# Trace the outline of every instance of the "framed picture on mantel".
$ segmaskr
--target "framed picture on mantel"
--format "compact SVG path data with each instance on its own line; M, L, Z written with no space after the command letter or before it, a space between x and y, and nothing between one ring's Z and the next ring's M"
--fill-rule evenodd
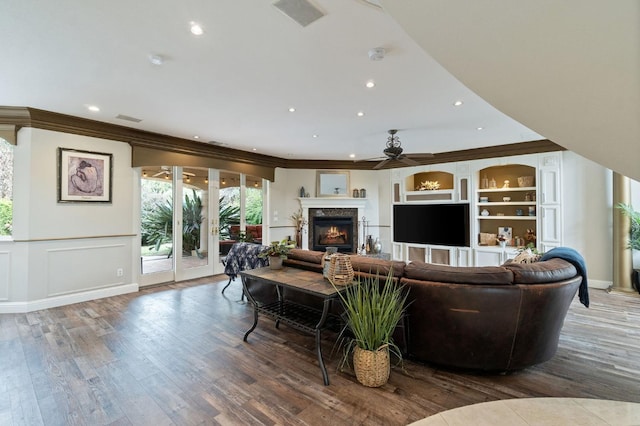
M348 197L350 185L349 178L349 171L317 171L316 194L317 197Z

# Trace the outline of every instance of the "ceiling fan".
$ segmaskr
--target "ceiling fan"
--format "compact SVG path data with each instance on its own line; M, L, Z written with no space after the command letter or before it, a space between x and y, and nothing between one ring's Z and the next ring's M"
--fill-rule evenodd
M421 164L413 159L417 159L422 158L429 158L435 155L431 153L411 154L403 154L403 148L401 147L401 143L399 139L396 135L397 131L396 129L388 130L389 136L386 143L386 147L383 151L386 157L379 163L372 168L375 169L379 169L383 167L388 163L392 161L399 161L407 165L413 166Z
M157 177L162 175L169 176L172 174L171 169L169 166L161 166L161 170L157 173L152 176L153 177ZM181 173L186 176L190 176L192 177L197 176L193 173L184 171Z

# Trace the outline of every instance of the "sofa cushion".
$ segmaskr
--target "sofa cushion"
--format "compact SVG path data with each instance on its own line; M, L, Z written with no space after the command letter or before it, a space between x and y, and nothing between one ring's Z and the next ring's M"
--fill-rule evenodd
M291 259L303 261L311 263L321 264L323 256L326 252L300 249L291 249L287 257Z
M405 266L405 277L412 279L436 282L464 284L493 285L511 285L514 280L513 272L505 267L497 266L473 267L458 267L414 261Z
M372 274L376 274L382 277L386 277L391 269L393 270L393 277L400 277L403 275L405 267L405 263L401 261L394 261L381 259L373 257L369 257L356 255L351 255L350 257L353 269L356 272L360 272Z
M507 263L503 266L513 272L515 284L539 284L563 281L577 276L577 270L572 264L562 259L554 258L545 261L532 263Z

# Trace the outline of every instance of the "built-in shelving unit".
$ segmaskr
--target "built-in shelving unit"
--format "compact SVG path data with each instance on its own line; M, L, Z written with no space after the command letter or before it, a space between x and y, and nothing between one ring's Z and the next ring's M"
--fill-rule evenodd
M468 266L498 265L517 254L517 250L534 241L538 250L544 251L562 245L561 172L562 155L559 151L508 157L480 159L471 161L398 169L391 172L391 192L393 204L469 204L469 246L442 246L424 243L411 243L392 241L392 257L397 260L421 260L426 262ZM507 246L501 247L496 238L505 229L510 236ZM423 182L437 182L438 189L418 190ZM442 226L428 221L418 222L415 226Z
M442 201L452 201L454 198L454 174L443 171L429 171L427 172L422 172L411 175L405 178L405 202L419 202ZM427 189L423 184L437 184L437 189Z
M537 189L535 185L536 169L531 166L520 164L505 165L488 167L480 170L476 181L479 187L476 191L476 213L478 234L477 241L478 246L498 246L497 237L501 234L506 234L512 236L507 241L507 246L514 247L521 247L527 244L526 235L531 232L536 233L537 225L536 207Z

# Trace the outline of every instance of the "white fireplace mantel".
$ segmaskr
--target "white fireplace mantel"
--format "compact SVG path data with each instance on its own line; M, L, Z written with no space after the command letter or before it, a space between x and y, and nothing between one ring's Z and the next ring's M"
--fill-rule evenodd
M309 197L298 197L302 210L302 215L307 221L304 231L306 235L309 231L308 227L309 217L309 208L356 208L358 220L363 217L367 200L366 198L338 197L335 198L329 197L311 198ZM302 249L308 249L308 238L302 238Z

